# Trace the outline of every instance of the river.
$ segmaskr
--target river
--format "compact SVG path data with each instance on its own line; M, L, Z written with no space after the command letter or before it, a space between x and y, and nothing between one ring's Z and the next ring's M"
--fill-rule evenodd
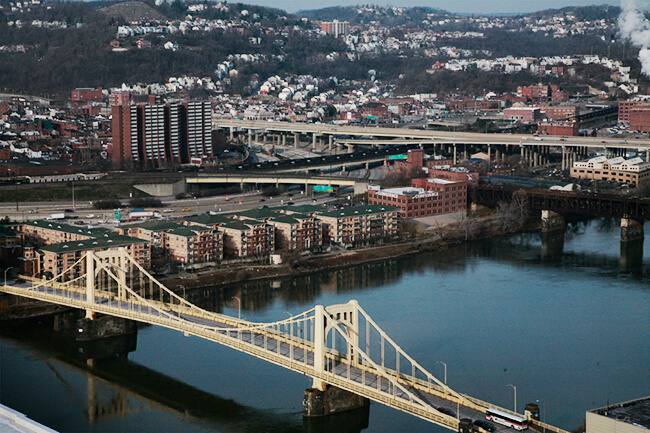
M516 386L518 412L523 412L524 404L537 401L546 422L571 430L582 423L586 410L650 394L650 260L641 257L640 248L649 253L650 231L646 223L646 240L621 253L618 224L602 220L568 227L561 253L557 241L543 244L540 234L533 233L453 247L445 250L286 280L253 282L226 289L204 290L191 294L193 301L214 310L237 316L240 298L242 318L258 321L274 321L308 309L317 304L330 305L355 299L406 352L441 380L447 364L447 382L453 389L512 409ZM353 419L345 419L337 426L316 423L305 428L301 414L302 391L311 384L310 379L208 341L149 325L138 330L136 351L87 366L83 355L91 349L72 344L68 335L52 332L49 320L39 326L23 324L3 330L0 336L0 402L60 432L244 432L361 431ZM373 402L366 431L378 433L447 431L442 428Z

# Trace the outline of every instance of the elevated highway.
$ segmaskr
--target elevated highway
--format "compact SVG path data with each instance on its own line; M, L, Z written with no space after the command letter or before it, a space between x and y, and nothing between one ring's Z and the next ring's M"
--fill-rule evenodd
M480 149L486 151L489 159L500 159L501 155L520 152L522 159L530 161L532 165L539 165L547 161L550 150L562 152L562 169L570 167L573 162L587 155L589 151L600 151L612 156L619 156L629 152L645 153L650 158L650 139L631 139L588 137L535 136L518 134L491 134L378 127L369 127L327 124L315 124L268 121L251 121L228 118L213 118L213 129L228 131L229 137L234 138L236 133L246 133L250 144L254 137L264 136L274 142L285 144L287 137L291 137L295 147L301 145L301 136L306 135L311 137L311 144L314 149L319 147L331 149L335 141L352 137L369 137L368 144L375 140L410 140L416 145L442 146L454 155L456 161L458 151L464 152L464 157L468 158L468 151Z
M243 187L246 184L269 184L277 186L282 185L290 185L301 184L305 186L305 191L309 191L309 189L316 185L336 187L337 190L342 187L354 187L354 194L362 194L368 191L368 181L358 179L324 176L320 177L300 176L293 176L285 174L271 174L265 173L261 174L249 173L240 175L232 174L211 174L207 173L191 177L187 177L185 180L188 185L213 184L237 184Z

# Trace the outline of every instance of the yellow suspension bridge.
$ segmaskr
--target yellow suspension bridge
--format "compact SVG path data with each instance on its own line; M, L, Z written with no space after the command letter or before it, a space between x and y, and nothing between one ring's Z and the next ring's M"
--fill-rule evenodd
M493 408L514 415L522 415L455 391L427 371L396 344L355 301L326 307L319 305L298 315L273 323L256 323L204 310L192 304L160 283L123 249L89 252L67 269L59 269L57 275L47 280L23 277L27 282L2 286L1 290L7 293L85 310L89 319L99 313L165 327L216 342L311 377L314 389L325 390L328 384L386 405L455 431L459 430L460 418L485 419L486 409ZM531 418L529 426L556 433L569 433ZM499 425L500 432L513 430Z

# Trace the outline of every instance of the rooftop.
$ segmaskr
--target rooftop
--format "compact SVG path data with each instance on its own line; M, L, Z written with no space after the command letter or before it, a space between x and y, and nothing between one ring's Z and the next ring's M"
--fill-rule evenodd
M639 399L608 406L604 408L595 409L590 412L640 427L650 429L650 397L647 397Z
M198 233L212 231L212 229L198 226L178 226L166 232L178 236L191 237L196 236Z
M95 228L91 229L80 227L54 221L42 220L37 220L33 221L21 222L19 225L31 226L36 227L68 233L82 235L90 237L98 237L111 232L111 230L104 228Z
M134 244L147 243L147 241L131 237L118 235L111 235L94 239L90 239L54 244L42 247L41 251L49 251L55 253L59 253L82 251L99 249L112 248L131 245Z
M172 229L178 227L180 222L179 221L165 220L151 220L137 223L127 224L123 224L118 227L124 229L140 228L154 231Z
M361 206L346 207L332 211L321 212L323 213L319 214L326 217L346 217L364 215L368 215L388 212L397 211L401 209L395 206L381 205L365 205Z

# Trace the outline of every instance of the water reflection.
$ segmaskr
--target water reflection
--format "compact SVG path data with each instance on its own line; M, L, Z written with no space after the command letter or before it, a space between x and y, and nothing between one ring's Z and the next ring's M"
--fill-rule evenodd
M219 431L230 432L271 432L296 433L302 431L300 417L295 414L283 414L251 408L206 392L131 361L125 356L132 347L135 334L89 342L77 342L71 334L50 331L50 323L39 321L39 323L25 322L19 328L5 328L0 331L0 336L4 341L23 346L36 347L52 375L68 390L69 397L76 401L81 402L88 424L92 425L118 417L124 417L147 411L161 411L190 420L198 419L219 425ZM92 363L86 362L91 354L97 356ZM122 431L129 431L133 427L127 427ZM122 353L119 348L127 348Z

